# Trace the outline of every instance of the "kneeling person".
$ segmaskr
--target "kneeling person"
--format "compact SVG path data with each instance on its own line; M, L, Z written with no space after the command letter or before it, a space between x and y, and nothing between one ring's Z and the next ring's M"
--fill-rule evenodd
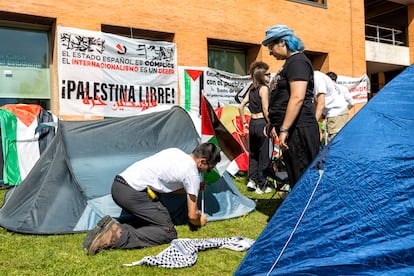
M177 239L177 233L167 208L161 202L156 199L157 194L174 193L186 193L188 216L189 223L195 226L204 226L207 222L207 217L198 211L197 199L200 189L200 177L200 173L211 171L221 159L219 150L213 143L203 143L196 147L192 153L188 154L177 148L169 148L137 162L115 177L111 191L114 201L122 208L133 216L133 221L119 225L109 215L100 220L95 228L89 232L83 243L83 247L88 249L88 254L93 255L101 250L111 248L125 249L140 248L170 243L173 239Z

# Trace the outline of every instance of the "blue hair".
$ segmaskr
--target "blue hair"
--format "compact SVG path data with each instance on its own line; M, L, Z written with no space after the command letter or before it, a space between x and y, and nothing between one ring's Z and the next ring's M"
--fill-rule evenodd
M285 42L289 50L294 51L303 51L305 48L302 42L299 38L294 35L287 35L289 36L282 37L282 38Z

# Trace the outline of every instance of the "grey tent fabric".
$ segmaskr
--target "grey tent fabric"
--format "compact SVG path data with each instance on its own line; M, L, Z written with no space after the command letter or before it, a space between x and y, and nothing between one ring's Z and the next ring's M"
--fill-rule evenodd
M113 202L110 191L114 176L136 161L169 147L177 147L189 153L199 144L199 136L190 117L185 110L179 107L174 107L169 110L138 116L123 118L112 118L96 121L60 121L56 136L26 178L20 185L7 192L4 204L0 210L0 226L15 232L35 234L50 234L82 232L93 228L103 215L110 215L119 220L127 219L129 215ZM211 204L211 210L206 209L207 215L211 216L210 220L240 216L255 209L254 202L236 193L230 178L224 176L219 181L220 191L210 190L214 195L205 195L213 197L215 204ZM178 213L178 205L186 202L172 198L168 206L177 224L185 223L182 212ZM218 199L224 196L227 200ZM227 214L221 213L227 209Z

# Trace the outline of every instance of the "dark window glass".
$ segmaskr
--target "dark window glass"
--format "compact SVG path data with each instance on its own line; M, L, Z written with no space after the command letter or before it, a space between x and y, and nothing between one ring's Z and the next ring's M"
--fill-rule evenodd
M208 66L212 68L218 69L224 71L241 75L247 75L246 62L246 55L245 51L241 50L221 48L215 47L209 47L208 54Z
M304 4L308 4L318 6L326 7L327 5L327 0L291 0L289 1L304 3Z
M46 109L49 105L50 93L50 68L49 51L48 32L44 31L5 27L0 26L0 104L7 103L33 103L42 104Z

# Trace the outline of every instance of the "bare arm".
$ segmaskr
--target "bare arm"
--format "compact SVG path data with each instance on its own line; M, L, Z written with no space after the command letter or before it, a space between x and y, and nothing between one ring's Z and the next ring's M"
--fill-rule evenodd
M323 93L318 93L316 98L315 115L317 122L321 118L325 107L325 94Z
M194 225L197 226L202 226L206 225L207 221L207 217L199 212L197 204L197 198L195 195L187 194L187 202L188 214L189 222Z
M262 104L262 109L263 115L267 123L263 131L263 134L267 137L269 138L271 136L276 137L276 133L274 129L274 128L271 127L271 125L269 117L269 88L265 86L262 86L259 92L261 98Z
M240 104L238 108L240 117L241 121L242 119L243 129L248 128L248 125L246 121L245 123L244 110L246 106L249 101L249 92L247 92L243 100Z
M240 103L239 108L240 119L242 120L243 126L244 127L245 125L248 126L246 122L244 120L244 109L249 101L249 97L250 91L246 93L246 96L244 96L243 101Z
M284 119L282 123L282 128L289 129L293 124L298 115L303 103L305 97L307 85L307 81L290 81L290 87L291 93L286 112ZM281 131L279 137L280 147L284 150L288 149L287 141L288 133L287 131Z
M343 95L345 99L348 104L348 109L351 109L354 105L354 101L350 93L349 94L349 90L345 87L343 89Z
M262 86L260 89L259 94L261 98L262 108L263 115L266 120L266 122L269 122L269 114L268 110L269 102L269 88L266 86Z
M291 93L286 112L285 117L282 124L282 127L289 129L292 125L293 123L296 119L302 106L305 97L307 85L307 81L291 81L290 84Z

